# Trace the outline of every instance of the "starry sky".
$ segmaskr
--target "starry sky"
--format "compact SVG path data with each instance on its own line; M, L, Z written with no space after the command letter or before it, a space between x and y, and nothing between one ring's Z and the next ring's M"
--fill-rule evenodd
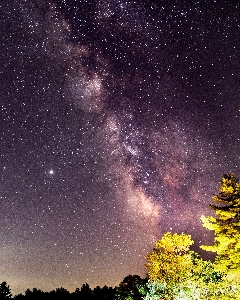
M7 281L14 295L34 287L47 291L63 286L72 292L86 282L91 286L117 286L128 274L145 276L145 256L166 231L192 234L197 252L199 244L211 242L212 236L201 224L199 219L202 214L210 215L208 205L217 189L222 173L234 172L239 177L239 148L240 42L240 1L202 0L197 1L89 0L84 1L70 0L0 0L0 188L0 281Z

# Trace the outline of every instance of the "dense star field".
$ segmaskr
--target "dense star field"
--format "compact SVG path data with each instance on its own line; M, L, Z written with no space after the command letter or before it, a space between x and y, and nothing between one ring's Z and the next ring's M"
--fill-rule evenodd
M208 207L213 193L217 193L222 173L234 172L239 177L240 147L239 127L240 63L240 3L236 1L157 1L103 0L95 1L59 0L53 1L21 0L2 0L0 4L0 170L1 174L0 189L0 281L6 280L15 294L34 287L47 291L62 286L72 291L86 283L92 286L116 286L129 274L146 275L145 256L151 251L155 243L167 231L191 234L195 242L195 251L203 243L211 243L212 235L201 226L200 216L212 213Z

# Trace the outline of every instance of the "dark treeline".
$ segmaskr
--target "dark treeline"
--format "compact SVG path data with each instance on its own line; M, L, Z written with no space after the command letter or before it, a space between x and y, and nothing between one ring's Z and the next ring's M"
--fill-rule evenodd
M74 292L71 293L66 289L62 287L56 289L49 292L45 292L36 288L26 290L25 293L12 296L10 287L5 281L0 284L0 300L4 299L27 300L91 300L123 300L131 294L131 299L138 300L142 299L139 290L140 287L145 287L148 279L143 279L137 275L129 275L116 287L107 287L106 285L102 288L98 286L93 289L92 290L88 284L83 284L81 288L77 288Z
M26 290L24 295L22 294L17 295L13 298L16 300L52 300L71 300L77 299L88 300L93 300L97 299L102 300L100 299L110 300L115 299L116 288L109 287L105 286L101 288L101 287L97 286L96 288L92 289L90 288L88 284L83 284L82 288L78 288L74 291L76 292L71 293L66 289L62 287L56 289L49 292L44 292L38 289L34 288L33 289L33 290L28 289Z

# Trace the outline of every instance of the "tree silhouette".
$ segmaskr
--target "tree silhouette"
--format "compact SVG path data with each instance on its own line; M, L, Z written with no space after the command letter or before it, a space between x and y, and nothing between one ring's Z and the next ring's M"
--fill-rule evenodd
M115 299L115 289L105 286L102 288L98 286L97 287L93 289L92 296L92 300L111 300Z
M25 298L25 296L21 293L16 295L15 294L14 299L17 300L24 300Z
M3 281L0 285L0 300L5 299L10 299L12 296L11 291L9 285L7 285L6 281Z
M116 287L116 299L119 300L126 300L124 299L131 300L138 300L142 299L142 295L140 291L141 291L142 287L146 285L147 280L146 279L142 279L140 276L136 275L129 275L124 278L124 280L118 285L120 286Z
M81 299L87 300L91 300L92 298L92 291L89 285L86 283L87 284L83 284L83 286L82 286L80 291Z

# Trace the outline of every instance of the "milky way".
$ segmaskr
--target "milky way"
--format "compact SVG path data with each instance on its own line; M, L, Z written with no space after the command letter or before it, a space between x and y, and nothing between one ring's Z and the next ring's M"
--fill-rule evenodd
M239 27L239 5L225 1L200 1L190 4L186 1L124 1L117 0L101 1L40 1L28 0L22 1L1 1L1 63L0 76L1 108L0 157L1 183L0 280L8 281L14 293L22 292L28 288L38 287L46 291L62 286L72 291L86 282L92 287L106 285L115 286L129 274L145 275L145 256L166 231L191 233L195 241L195 250L199 251L198 245L211 239L211 235L203 229L199 219L202 214L210 214L208 205L211 201L212 194L217 192L218 184L222 174L232 172L239 176Z

